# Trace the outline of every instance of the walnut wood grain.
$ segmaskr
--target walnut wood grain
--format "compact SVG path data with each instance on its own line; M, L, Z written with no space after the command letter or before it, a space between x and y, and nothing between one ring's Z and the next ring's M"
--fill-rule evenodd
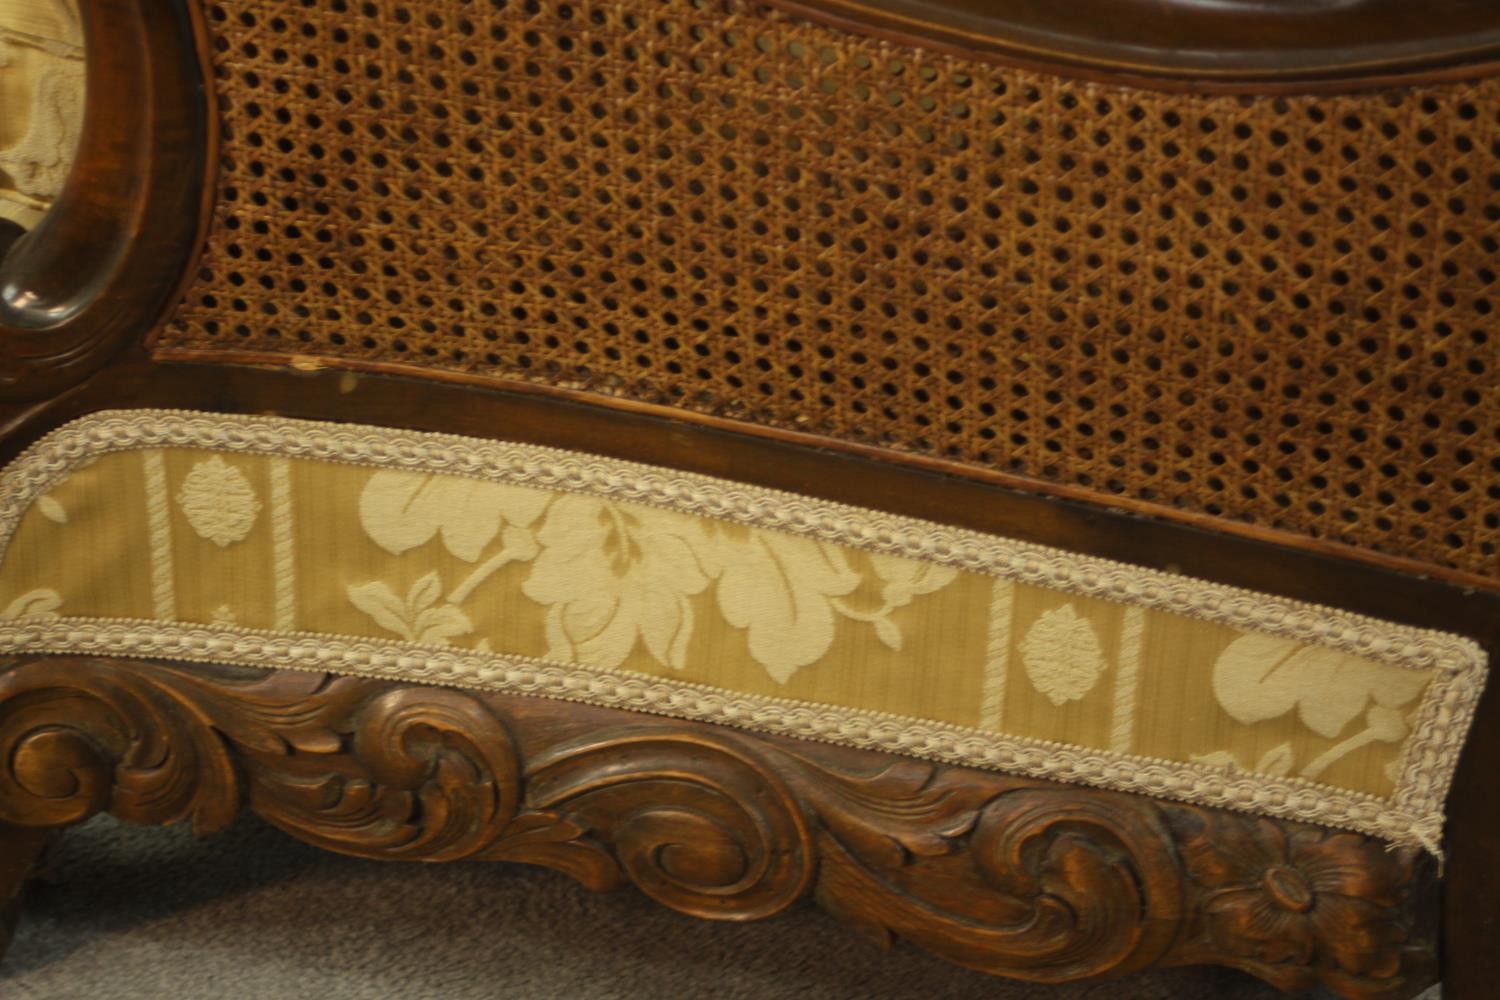
M663 905L696 916L734 921L770 917L807 895L881 943L899 936L970 968L1046 983L1117 976L1153 965L1218 964L1242 968L1285 990L1327 985L1347 997L1407 997L1431 983L1435 972L1432 867L1418 851L1394 850L1363 836L1184 805L550 701L323 675L74 658L11 661L0 673L0 817L10 847L36 845L36 832L71 825L102 811L138 823L190 822L201 835L221 830L247 808L304 841L342 853L382 860L515 860L556 868L597 890L632 884ZM11 890L27 865L11 864Z

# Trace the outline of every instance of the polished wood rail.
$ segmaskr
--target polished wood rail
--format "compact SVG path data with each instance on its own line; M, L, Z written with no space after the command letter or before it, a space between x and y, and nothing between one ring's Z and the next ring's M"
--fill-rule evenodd
M1238 90L1334 88L1362 80L1465 72L1500 57L1500 18L1487 0L1223 0L1074 0L1042 4L1029 0L772 0L777 6L859 29L875 28L898 40L934 43L1015 62L1102 77L1133 77L1200 90L1221 85Z

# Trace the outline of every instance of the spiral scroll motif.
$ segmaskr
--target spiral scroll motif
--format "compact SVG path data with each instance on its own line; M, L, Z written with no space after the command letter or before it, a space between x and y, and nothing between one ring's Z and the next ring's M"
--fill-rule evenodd
M984 879L1004 894L1028 900L1034 908L1030 926L1048 929L1034 936L1035 950L1026 960L1048 971L1048 978L1071 979L1106 969L1128 971L1152 965L1170 946L1183 910L1183 886L1165 829L1150 804L1080 798L1052 789L1027 789L1004 795L984 810L969 848ZM1139 913L1141 920L1121 919L1121 913Z
M1174 803L559 702L311 673L75 658L0 663L0 914L13 911L15 890L34 856L50 828L71 825L101 811L144 824L191 820L201 833L223 828L243 805L307 842L347 854L384 859L527 861L564 871L596 890L632 883L663 904L703 918L746 920L773 915L810 893L831 912L885 942L898 936L974 969L1047 983L1119 975L1151 965L1224 964L1244 969L1286 989L1331 986L1347 998L1409 996L1433 979L1432 876L1418 854L1351 833Z
M41 660L0 674L0 821L23 827L64 827L106 810L127 821L163 824L190 818L199 833L213 833L228 825L237 811L241 780L227 750L212 731L196 723L191 709L149 678L99 660Z
M804 786L828 831L822 850L818 896L826 906L884 939L897 935L974 969L1046 982L1062 982L1143 968L1162 958L1172 944L1183 912L1183 887L1170 840L1152 805L1128 796L1081 796L1069 789L1015 779L976 782L971 774L903 761L861 778L824 770L805 772Z
M518 764L509 731L478 699L451 690L408 688L387 691L362 705L345 728L352 728L353 754L319 786L317 797L303 796L300 784L278 781L274 773L259 773L254 792L255 809L283 829L313 844L341 852L385 859L455 860L471 856L500 839L515 817L519 785Z
M529 806L564 811L613 845L624 872L647 894L676 910L705 918L751 920L778 913L806 893L813 871L810 837L804 812L775 770L731 738L717 738L704 733L661 734L628 731L602 734L583 743L562 747L535 765L528 777Z

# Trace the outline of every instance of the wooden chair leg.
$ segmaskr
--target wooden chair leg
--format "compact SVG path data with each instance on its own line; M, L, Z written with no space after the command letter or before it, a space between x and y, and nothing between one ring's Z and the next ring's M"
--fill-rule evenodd
M22 892L30 875L41 858L54 832L47 829L18 827L0 824L0 960L8 948L19 913Z
M1487 1000L1495 996L1500 977L1500 892L1496 892L1500 871L1500 797L1494 794L1494 775L1500 764L1500 689L1493 680L1477 712L1471 738L1463 753L1449 800L1447 840L1448 866L1443 888L1442 969L1444 1000Z

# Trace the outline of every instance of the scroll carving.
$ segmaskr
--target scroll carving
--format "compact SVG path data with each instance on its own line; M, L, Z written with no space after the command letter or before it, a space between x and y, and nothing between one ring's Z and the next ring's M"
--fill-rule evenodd
M533 808L568 817L610 846L623 874L653 898L683 912L710 918L751 919L773 915L805 895L813 872L808 818L775 768L738 740L698 727L662 732L659 726L648 725L632 731L611 730L577 743L562 744L528 767L527 802Z
M1429 868L1418 852L1394 850L1360 835L1099 791L556 702L324 675L87 659L46 658L0 665L0 840L76 823L101 810L140 823L190 822L210 834L246 807L302 840L346 854L388 859L524 861L563 870L596 890L632 883L663 904L696 916L741 920L772 916L806 895L883 943L900 936L954 961L988 972L1048 982L1119 975L1154 965L1218 963L1245 969L1286 990L1326 984L1347 997L1410 997L1429 984L1435 972Z

